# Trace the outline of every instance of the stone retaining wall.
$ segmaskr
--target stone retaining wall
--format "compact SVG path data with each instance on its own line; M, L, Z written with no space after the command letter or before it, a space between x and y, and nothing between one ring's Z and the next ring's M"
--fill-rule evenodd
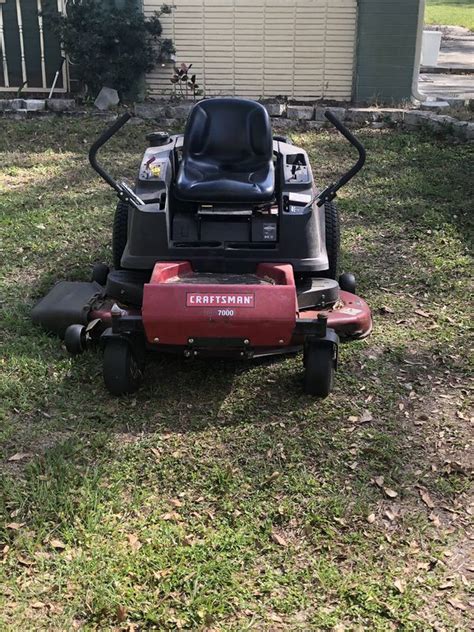
M289 105L282 103L271 102L263 104L271 117L274 127L281 130L303 127L307 129L318 129L332 126L323 115L328 109L349 127L368 127L377 129L399 127L410 130L424 128L433 132L444 132L464 141L474 140L474 122L463 121L452 117L420 109L386 108L367 108L339 107L316 105ZM78 110L73 100L65 99L36 100L30 99L0 100L0 115L9 118L21 119L28 118L48 118L58 115L74 117L91 116L112 120L116 117L116 112L100 112L96 110ZM145 120L154 120L164 127L171 128L184 123L194 103L181 103L157 102L135 104L134 109L135 117L134 122L138 124Z
M400 127L411 130L423 128L436 132L444 131L462 140L474 140L474 122L463 121L449 116L437 114L430 111L418 109L388 108L366 108L338 107L314 105L288 105L281 103L262 103L272 118L273 125L280 129L289 129L301 124L310 129L317 129L331 126L324 115L328 109L349 127L362 127L381 128ZM163 120L180 122L186 120L193 103L174 105L156 102L135 105L135 115L143 119Z

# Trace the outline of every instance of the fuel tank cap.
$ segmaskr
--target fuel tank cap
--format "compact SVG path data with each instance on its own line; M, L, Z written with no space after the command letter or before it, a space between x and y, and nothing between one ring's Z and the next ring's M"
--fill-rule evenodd
M155 147L164 145L169 142L170 136L167 132L161 131L156 131L150 133L146 135L146 138L149 142L149 147Z

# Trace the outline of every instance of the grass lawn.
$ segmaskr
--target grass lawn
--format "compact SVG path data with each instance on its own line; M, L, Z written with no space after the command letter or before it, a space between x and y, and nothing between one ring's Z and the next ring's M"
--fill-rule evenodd
M473 146L418 134L364 129L360 134L368 149L368 168L341 194L344 269L357 273L360 293L373 305L375 326L372 338L342 348L336 390L330 398L318 402L301 393L302 357L262 363L195 362L160 357L149 365L143 387L135 397L114 400L103 390L99 352L70 359L59 341L33 327L28 317L33 302L58 279L87 279L92 262L109 260L114 196L87 166L86 151L104 124L94 120L64 120L36 122L2 121L0 136L1 336L0 388L0 628L6 630L137 629L278 630L469 630L468 582L474 577L467 532L470 517L468 344L468 276L472 270ZM323 183L329 182L348 160L347 146L337 135L326 131L291 134L308 150ZM116 174L135 173L148 126L129 125L105 153Z
M430 24L454 25L463 26L474 31L474 5L472 0L427 0L425 14L425 23Z

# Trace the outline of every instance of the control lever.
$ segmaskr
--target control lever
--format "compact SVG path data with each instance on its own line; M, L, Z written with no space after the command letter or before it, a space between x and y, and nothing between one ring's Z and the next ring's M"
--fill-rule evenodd
M325 113L326 119L330 121L338 130L358 151L359 157L356 163L335 183L329 185L321 192L315 195L305 208L305 210L310 209L316 201L318 207L323 206L326 202L330 202L336 197L338 190L346 184L361 170L365 163L366 157L366 153L365 149L358 139L357 139L329 109Z

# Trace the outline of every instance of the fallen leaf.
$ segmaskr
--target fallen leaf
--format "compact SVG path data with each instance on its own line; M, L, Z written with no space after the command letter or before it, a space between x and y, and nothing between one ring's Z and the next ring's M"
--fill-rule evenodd
M35 564L35 562L27 559L21 556L18 556L17 559L20 564L26 566L31 566Z
M394 498L398 496L398 493L394 490L390 488L384 488L384 491L387 496L391 498Z
M432 317L429 313L425 312L424 311L420 309L416 309L415 311L414 309L414 313L425 318L432 318Z
M161 457L161 452L159 449L152 447L150 450L154 456L158 459L162 458Z
M117 619L119 622L123 622L126 620L127 616L127 612L124 606L120 605L118 605L116 609L116 615Z
M359 421L359 417L357 416L352 415L348 417L348 421L352 423L355 423Z
M177 512L168 512L162 515L160 519L167 521L179 521L181 517Z
M432 509L436 506L435 505L428 493L424 490L420 489L419 491L421 498L426 505L431 509Z
M459 599L455 598L450 598L446 601L454 608L463 611L465 611L467 608Z
M449 581L443 584L438 587L439 590L446 590L454 587L454 583L451 581Z
M383 476L379 476L374 479L375 483L378 487L382 488L384 484L384 478Z
M438 516L432 512L429 516L430 522L431 520L436 527L440 527L441 526L441 522Z
M17 453L8 458L8 461L11 462L20 461L30 457L33 456L32 453L24 452L26 453Z
M397 516L398 515L389 509L388 509L386 510L385 510L384 514L390 521L394 521L396 518Z
M40 601L37 601L30 604L31 608L37 609L41 609L46 607L46 604Z
M66 546L61 540L57 539L54 539L49 542L50 546L55 549L62 550L66 548Z
M266 485L276 480L281 476L281 472L278 471L274 471L262 484L262 486Z
M397 590L402 594L404 593L405 589L404 581L403 583L402 580L398 579L397 579L394 581L394 585Z
M128 533L127 538L129 544L133 550L138 551L142 546L142 545L138 538L135 534L129 534Z
M280 546L285 547L289 546L288 545L287 541L280 535L274 531L271 532L271 537L274 542Z
M180 507L184 504L178 499L171 499L170 502L174 507Z
M394 314L394 310L387 306L381 306L379 309L379 313L383 315L384 314Z
M367 521L370 525L371 524L375 522L375 515L376 514L372 513L367 516Z
M362 413L362 414L359 420L359 423L367 423L373 420L373 417L369 410L365 409Z
M12 530L18 530L25 525L24 521L23 523L11 522L6 525L6 528Z

